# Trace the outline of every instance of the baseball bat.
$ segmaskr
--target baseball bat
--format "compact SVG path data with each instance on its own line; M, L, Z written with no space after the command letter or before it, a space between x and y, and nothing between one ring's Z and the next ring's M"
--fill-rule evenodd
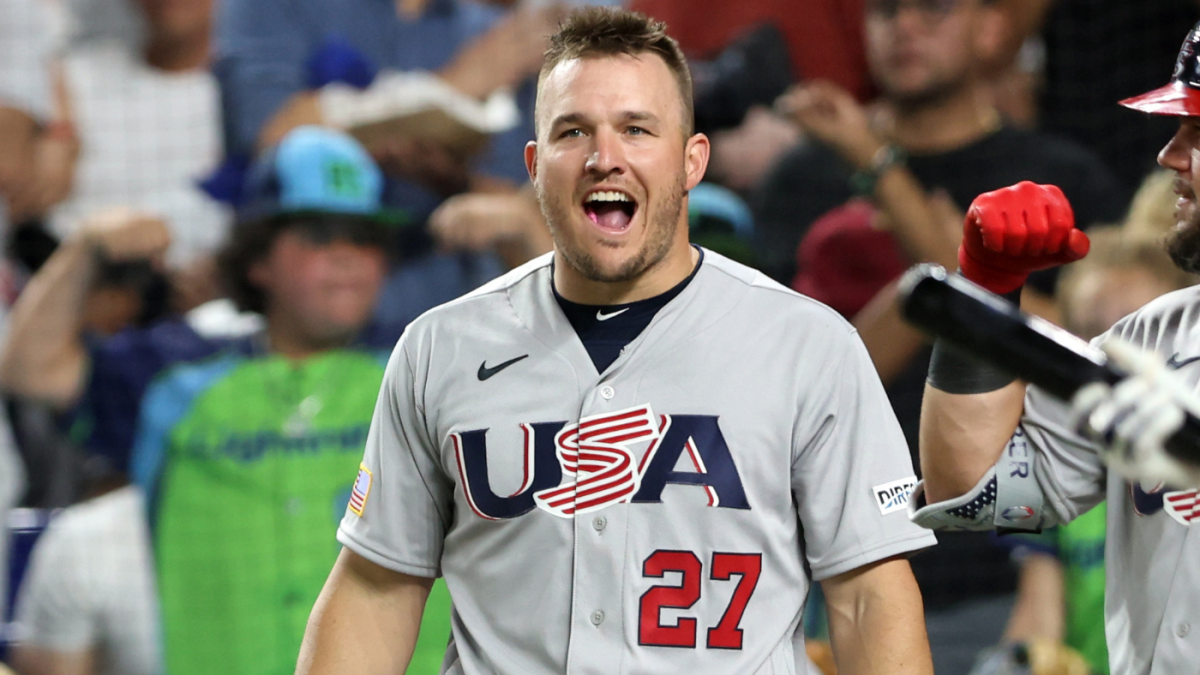
M1011 303L938 265L925 263L913 267L902 277L898 291L901 313L907 321L930 335L941 339L981 360L1018 378L1038 386L1057 398L1068 401L1078 389L1093 382L1103 381L1114 385L1126 375L1108 363L1106 355L1080 338L1040 318L1026 314ZM1188 413L1184 426L1165 442L1167 453L1191 464L1200 464L1200 420Z

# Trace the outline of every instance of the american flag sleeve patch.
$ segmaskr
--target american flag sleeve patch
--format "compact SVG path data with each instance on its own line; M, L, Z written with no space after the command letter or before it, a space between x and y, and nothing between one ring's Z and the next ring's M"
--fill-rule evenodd
M348 504L350 510L360 517L362 517L364 508L370 491L372 480L372 475L365 465L360 464L360 469L352 489Z

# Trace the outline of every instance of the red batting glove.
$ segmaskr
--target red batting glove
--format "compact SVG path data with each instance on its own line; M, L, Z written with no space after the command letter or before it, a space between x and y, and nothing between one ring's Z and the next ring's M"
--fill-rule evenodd
M1074 227L1074 217L1069 203L1058 187L1024 181L1015 185L979 195L972 203L965 217L963 238L958 251L959 264L964 277L994 293L1005 294L1021 288L1029 273L1078 260L1087 254L1090 244L1086 235Z

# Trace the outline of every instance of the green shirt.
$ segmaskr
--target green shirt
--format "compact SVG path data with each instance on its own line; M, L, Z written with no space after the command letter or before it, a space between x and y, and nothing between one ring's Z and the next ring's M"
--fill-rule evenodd
M150 496L152 532L163 625L165 668L171 674L292 675L308 616L341 548L334 537L357 473L387 354L345 349L329 351L297 362L279 356L229 353L169 370L146 392L134 452L134 474ZM421 646L432 653L415 655L413 662L440 661L449 635L448 616ZM438 614L437 593L430 613Z
M1108 675L1109 667L1104 625L1105 583L1104 553L1106 536L1106 505L1102 503L1069 524L1058 528L1056 538L1058 557L1064 568L1064 590L1066 610L1065 643L1082 653L1096 673Z

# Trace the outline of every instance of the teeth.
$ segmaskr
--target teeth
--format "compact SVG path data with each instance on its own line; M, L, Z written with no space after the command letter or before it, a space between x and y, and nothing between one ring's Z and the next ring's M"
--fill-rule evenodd
M630 202L629 197L623 193L614 191L598 191L590 194L585 198L585 203L598 202Z

